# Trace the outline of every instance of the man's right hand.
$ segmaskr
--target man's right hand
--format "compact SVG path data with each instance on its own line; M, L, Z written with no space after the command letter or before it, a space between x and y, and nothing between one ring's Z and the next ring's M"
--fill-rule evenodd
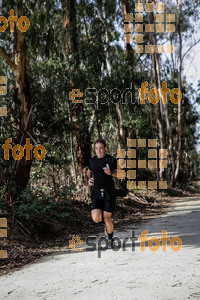
M94 185L94 178L90 178L88 181L89 185L92 186Z

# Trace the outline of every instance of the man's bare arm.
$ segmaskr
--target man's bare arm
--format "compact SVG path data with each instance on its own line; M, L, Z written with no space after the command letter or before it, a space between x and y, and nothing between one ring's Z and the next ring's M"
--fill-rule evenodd
M92 172L88 167L88 170L86 172L87 177L89 180L92 176Z
M92 177L92 172L89 168L86 172L86 173L88 180L88 184L91 186L95 185L94 184L94 179Z
M112 175L113 177L117 177L117 171L121 170L120 169L116 169L116 171L115 169Z

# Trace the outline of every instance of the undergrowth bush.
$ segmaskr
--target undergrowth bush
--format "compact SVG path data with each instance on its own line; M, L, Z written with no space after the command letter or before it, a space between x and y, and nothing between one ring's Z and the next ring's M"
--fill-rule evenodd
M39 187L33 190L30 186L26 187L23 191L21 191L19 196L16 201L15 200L11 207L13 213L16 218L24 219L28 221L39 220L55 220L64 221L69 215L68 209L72 202L71 198L72 198L75 188L72 184L72 186L65 186L59 189L55 196L53 195L50 188L44 187ZM10 211L9 207L6 208L6 205L3 201L0 205L0 209Z

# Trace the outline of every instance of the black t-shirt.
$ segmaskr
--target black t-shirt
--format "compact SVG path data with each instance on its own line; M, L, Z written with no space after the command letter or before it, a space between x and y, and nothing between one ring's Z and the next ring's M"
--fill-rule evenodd
M93 171L94 175L94 188L98 188L98 189L102 188L106 189L110 189L114 188L114 182L112 176L113 175L108 175L104 172L103 168L108 164L111 171L113 171L117 169L117 162L116 158L115 158L110 155L106 154L103 158L99 158L96 156L95 156L89 160L89 169Z

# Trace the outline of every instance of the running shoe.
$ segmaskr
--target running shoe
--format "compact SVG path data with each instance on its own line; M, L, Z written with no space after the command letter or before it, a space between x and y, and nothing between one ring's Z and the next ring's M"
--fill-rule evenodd
M113 238L112 239L108 239L108 247L106 248L110 249L117 248L117 247Z

